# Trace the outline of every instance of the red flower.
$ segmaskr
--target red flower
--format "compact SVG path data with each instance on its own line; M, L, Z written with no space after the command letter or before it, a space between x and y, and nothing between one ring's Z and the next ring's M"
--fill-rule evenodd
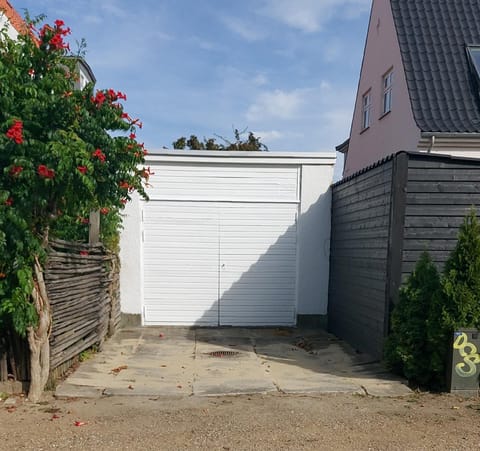
M31 67L28 71L29 76L32 78L35 76L35 70L32 68Z
M53 179L55 176L55 172L53 169L49 169L46 165L39 165L37 169L37 171L38 175L44 178Z
M95 152L92 153L92 156L99 159L102 163L104 163L106 159L106 155L100 150L102 149L96 149Z
M121 198L123 199L120 199L120 202L124 205L129 201L125 198Z
M135 133L131 133L129 136L130 139L135 139L136 138L136 134Z
M127 99L126 94L123 93L119 91L116 94L116 95L118 99L122 99L126 101Z
M55 49L59 49L63 48L63 44L64 45L62 36L60 34L56 34L50 39L49 44Z
M100 209L100 213L104 215L108 214L110 210L108 209L110 208L104 207Z
M89 252L85 250L82 250L79 252L81 256L85 256L89 255Z
M96 104L98 106L100 106L105 102L106 98L105 94L101 91L97 91L96 96L93 98L92 96L92 102Z
M148 168L143 168L143 169L140 174L142 178L143 178L148 181L148 180L150 176L156 174L152 171L151 171L150 167L146 167Z
M13 140L17 144L22 144L23 142L23 138L22 134L23 130L23 124L21 120L14 120L13 124L12 125L7 131L5 134L9 139Z
M53 31L52 27L50 25L46 24L40 29L39 36L39 37L43 39L45 35L48 31Z
M129 115L127 115L129 114L124 112L121 114L121 118L124 119L126 119L130 121L131 119Z
M23 167L21 166L19 166L13 165L9 171L10 175L14 177L18 175L23 171Z
M135 119L131 121L131 125L135 125L139 127L141 129L143 126L142 121L141 123L137 117L136 119Z
M2 272L0 272L0 279L2 279L6 278L6 274Z
M89 223L89 219L84 217L79 216L78 218L77 218L80 223L83 224L87 224Z
M124 189L128 189L130 188L130 184L129 183L125 181L121 181L119 184L120 188Z
M13 202L13 200L10 196L4 203L7 206L12 206Z
M87 170L88 170L86 166L77 166L77 170L83 174L86 174Z
M60 28L64 26L65 24L63 20L57 19L54 23L57 28Z

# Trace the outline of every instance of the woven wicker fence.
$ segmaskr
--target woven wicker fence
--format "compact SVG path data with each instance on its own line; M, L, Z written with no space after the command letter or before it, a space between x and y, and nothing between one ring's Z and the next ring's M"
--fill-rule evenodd
M65 371L81 352L95 345L100 348L107 336L113 334L118 326L120 318L119 289L119 265L117 256L106 252L102 245L91 245L55 240L51 240L50 247L44 275L52 309L52 330L50 338L51 354L51 372L56 376ZM29 379L28 356L28 345L11 331L3 331L0 335L0 382L11 379L24 381Z

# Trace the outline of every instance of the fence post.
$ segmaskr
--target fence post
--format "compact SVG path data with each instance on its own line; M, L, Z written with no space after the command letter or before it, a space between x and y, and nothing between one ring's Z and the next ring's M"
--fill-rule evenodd
M96 244L100 242L100 214L99 210L95 210L90 212L89 221L89 244L92 245Z

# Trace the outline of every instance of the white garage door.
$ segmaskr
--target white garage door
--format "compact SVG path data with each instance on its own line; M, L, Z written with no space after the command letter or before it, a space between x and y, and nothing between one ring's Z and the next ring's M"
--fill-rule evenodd
M144 321L146 325L164 324L187 325L295 325L296 261L297 248L296 241L296 203L247 203L152 201L144 205Z

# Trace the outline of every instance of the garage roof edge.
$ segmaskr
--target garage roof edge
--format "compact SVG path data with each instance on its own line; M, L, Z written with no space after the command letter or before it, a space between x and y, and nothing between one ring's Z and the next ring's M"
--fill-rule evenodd
M163 150L161 151L153 151L148 154L146 158L148 162L221 162L251 164L265 163L276 164L305 164L328 165L334 165L336 160L336 152L257 152L235 151L181 151Z

